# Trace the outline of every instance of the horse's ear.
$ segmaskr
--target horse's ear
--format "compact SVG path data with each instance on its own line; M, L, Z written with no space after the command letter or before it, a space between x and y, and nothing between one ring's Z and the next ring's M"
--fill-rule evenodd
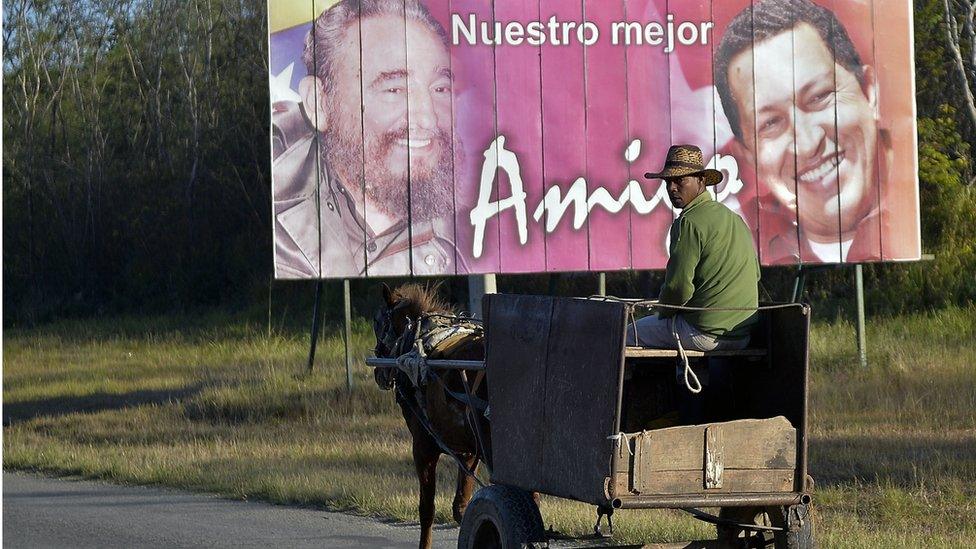
M384 300L388 307L393 307L395 303L394 295L392 290L386 283L382 283L382 288Z

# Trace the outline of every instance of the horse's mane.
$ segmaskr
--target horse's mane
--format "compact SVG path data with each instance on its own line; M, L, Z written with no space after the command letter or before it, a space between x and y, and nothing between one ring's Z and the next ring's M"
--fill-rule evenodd
M413 283L400 286L393 291L398 298L405 300L411 304L410 307L417 313L453 313L452 308L438 294L440 284L431 285L422 285Z

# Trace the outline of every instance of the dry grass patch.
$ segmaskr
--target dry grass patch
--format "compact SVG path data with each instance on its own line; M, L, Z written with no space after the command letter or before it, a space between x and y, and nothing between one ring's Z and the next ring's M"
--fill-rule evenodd
M302 373L307 349L306 335L280 332L218 316L203 318L124 319L56 324L32 331L7 331L4 343L4 467L105 479L117 482L166 485L244 498L323 507L403 520L415 520L416 485L405 426L390 393L377 390L366 367L355 369L353 392L346 392L341 338L329 333L320 346L314 374ZM976 511L976 311L971 307L912 317L873 320L869 323L870 369L858 368L852 325L843 321L814 324L812 343L811 424L811 472L817 479L818 534L825 547L966 546L976 533L972 518ZM621 539L663 542L710 537L712 528L676 511L630 511L618 514L614 521ZM596 517L591 507L546 497L542 510L548 524L569 534L588 534ZM443 459L438 480L437 521L449 522L455 474L450 462ZM358 356L365 356L373 341L365 325L359 325L353 341Z

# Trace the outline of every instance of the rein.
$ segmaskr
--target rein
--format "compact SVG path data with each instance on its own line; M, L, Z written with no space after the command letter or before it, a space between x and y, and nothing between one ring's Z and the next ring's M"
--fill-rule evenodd
M455 452L448 447L436 433L433 427L430 423L426 413L421 409L416 408L407 396L403 394L402 390L398 385L395 388L397 394L398 400L410 410L441 450L444 453L450 456L457 464L460 470L473 479L478 483L480 487L485 487L485 483L476 476L475 472L469 469Z

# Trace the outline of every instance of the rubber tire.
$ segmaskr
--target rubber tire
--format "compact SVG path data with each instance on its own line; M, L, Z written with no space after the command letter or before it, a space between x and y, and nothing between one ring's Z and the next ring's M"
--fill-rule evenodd
M754 547L758 542L761 546L766 547L766 541L773 535L759 532L752 532L737 528L732 528L716 524L717 534L717 539L733 547ZM764 520L764 509L760 507L724 507L719 510L718 517L746 524L769 524Z
M743 523L767 524L785 528L787 524L787 515L792 507L730 507L720 509L719 517L730 519ZM812 549L816 547L813 531L813 522L807 505L796 505L795 510L803 520L803 525L792 532L778 532L772 533L772 541L776 549ZM740 537L744 532L740 529L717 526L718 539L730 544L751 547L762 539L769 539L769 534L762 534L757 532Z
M458 540L458 549L519 549L528 543L545 541L545 532L539 509L529 492L509 486L501 485L491 485L478 490L470 501L462 518Z
M767 511L772 515L774 525L786 527L788 514L793 508L802 520L802 526L798 527L794 531L777 532L774 537L775 549L816 549L813 519L808 505L800 504L801 505L771 508Z

